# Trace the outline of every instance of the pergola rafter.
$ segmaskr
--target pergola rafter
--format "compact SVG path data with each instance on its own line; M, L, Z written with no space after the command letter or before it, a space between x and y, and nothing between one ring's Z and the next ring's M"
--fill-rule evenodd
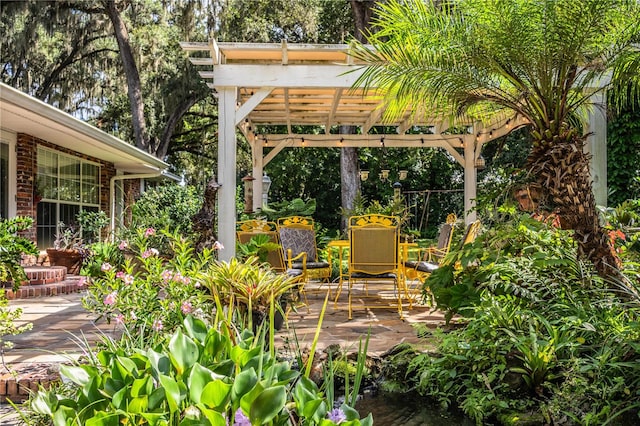
M386 120L381 96L373 89L366 93L354 84L363 71L363 65L349 55L349 46L341 44L330 45L241 43L218 43L213 40L207 43L184 42L180 45L188 52L206 52L210 58L190 58L192 64L210 69L200 71L200 75L217 93L219 101L219 148L218 181L222 185L219 192L219 239L226 248L220 258L227 260L235 255L236 126L240 128L252 147L253 176L262 176L264 166L286 147L381 147L381 136L385 147L401 147L410 148L429 147L446 149L464 169L465 209L467 223L476 219L472 210L476 192L476 164L483 144L528 123L520 116L503 116L490 123L481 123L461 117L454 122L435 116L421 108L407 112L396 121ZM262 193L261 179L255 179L254 184L254 209L261 207ZM293 134L293 128L300 125L318 126L318 134ZM259 129L261 125L280 126L286 130L286 134L262 134ZM395 127L395 131L386 135L370 134L371 129L378 126ZM332 133L340 126L356 126L357 134ZM466 130L460 134L451 134L453 127ZM414 134L416 129L426 130L421 134Z

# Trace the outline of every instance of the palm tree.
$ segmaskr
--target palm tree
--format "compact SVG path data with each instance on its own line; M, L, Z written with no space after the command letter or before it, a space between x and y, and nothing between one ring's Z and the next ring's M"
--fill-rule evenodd
M622 77L632 88L625 93L637 94L640 83L637 72L639 51L636 44L640 34L640 2L620 0L392 0L382 4L373 25L378 31L369 35L368 40L374 48L356 42L354 55L368 63L358 84L381 89L388 103L387 113L391 118L408 109L422 107L444 116L453 117L462 114L484 120L496 114L514 114L528 119L534 142L527 166L530 175L548 191L547 198L560 216L564 227L573 230L581 255L591 260L601 276L618 276L618 258L610 247L607 234L599 222L589 172L589 155L583 152L585 137L582 130L595 93L604 91Z

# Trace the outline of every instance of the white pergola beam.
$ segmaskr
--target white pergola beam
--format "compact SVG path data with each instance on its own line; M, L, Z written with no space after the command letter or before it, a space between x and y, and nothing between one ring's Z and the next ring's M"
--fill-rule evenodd
M337 110L343 92L343 88L338 88L335 92L331 106L331 109L327 118L325 125L325 133L329 134L331 126Z
M381 138L384 138L385 147L392 148L443 147L448 146L454 148L463 148L465 139L471 135L444 135L422 134L407 134L403 135L391 134L380 135L370 134L357 135L349 134L271 134L267 135L260 135L260 138L266 147L275 147L285 140L289 147L363 147L376 148L381 147Z
M284 65L220 64L215 67L213 71L200 71L200 76L205 79L213 79L216 87L247 87L247 82L251 82L251 86L258 87L272 86L284 88L324 88L329 87L350 89L364 70L358 66L336 65Z
M274 88L272 87L262 87L243 104L239 107L235 114L236 118L236 125L238 125L271 93Z

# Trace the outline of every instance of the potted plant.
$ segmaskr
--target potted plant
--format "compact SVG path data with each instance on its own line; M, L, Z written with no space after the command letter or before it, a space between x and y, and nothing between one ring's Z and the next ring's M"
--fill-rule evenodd
M80 232L73 227L65 225L62 221L58 224L59 230L57 233L52 247L46 249L49 260L50 266L65 266L67 269L67 273L76 275L79 274L82 262L84 245L80 236Z

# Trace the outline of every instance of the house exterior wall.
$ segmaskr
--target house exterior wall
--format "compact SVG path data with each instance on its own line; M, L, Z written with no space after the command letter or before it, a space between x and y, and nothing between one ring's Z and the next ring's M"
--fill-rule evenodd
M16 145L17 166L16 171L16 214L36 218L36 201L34 197L34 185L37 172L37 151L39 145L70 155L100 164L100 207L108 216L110 213L109 190L110 179L117 174L114 164L64 148L24 133L18 133ZM36 222L24 235L26 237L36 242Z

